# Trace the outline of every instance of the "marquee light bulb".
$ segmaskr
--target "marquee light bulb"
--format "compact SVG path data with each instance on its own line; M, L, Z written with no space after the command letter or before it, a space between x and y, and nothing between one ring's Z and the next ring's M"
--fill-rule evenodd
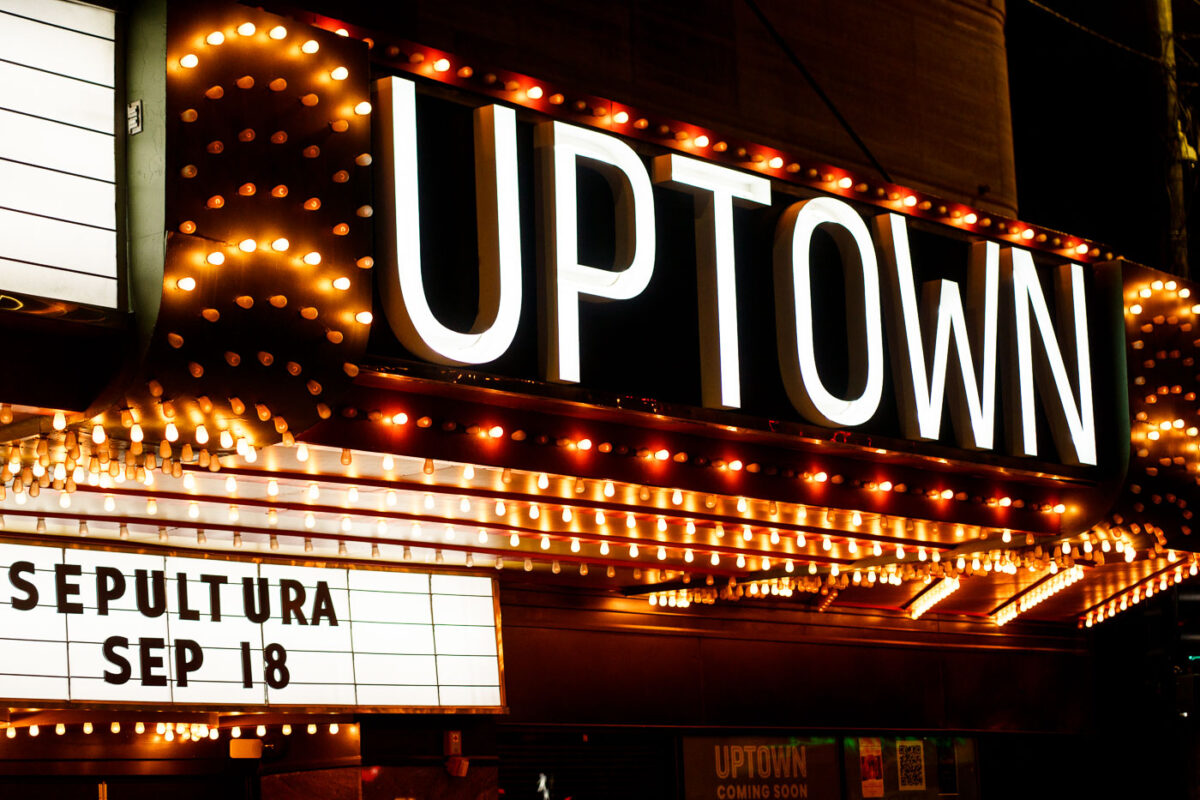
M170 442L174 442L178 440L179 436L178 430L174 422L168 422L165 428L165 438Z
M281 40L287 37L288 33L287 29L282 26L274 26L269 32L270 39Z
M271 246L272 249L278 252L284 252L288 250L290 246L290 243L288 239L283 237L279 237L272 241Z
M318 42L314 40L306 40L301 46L301 51L306 54L312 54L317 53L320 47Z
M365 325L371 324L373 321L373 314L369 311L360 311L355 316L356 322Z
M92 430L92 441L96 444L103 444L106 440L107 437L104 429L102 425L96 424Z
M337 278L332 282L333 288L342 291L348 290L350 287L350 278L343 276Z
M37 737L40 732L39 726L35 724L28 727L28 733L30 737Z
M354 111L356 115L363 116L370 114L373 109L369 101L362 101L355 105Z
M519 546L520 542L519 535L514 531L509 538L509 544L511 547L515 547Z
M237 31L239 35L246 36L252 36L256 31L256 26L250 22L245 22L238 26Z
M320 264L322 260L320 253L314 251L307 253L303 256L303 262L311 266L315 266Z
M347 68L343 66L337 66L329 73L332 80L341 81L347 79L349 73Z
M208 254L206 258L207 263L214 266L222 266L225 262L225 255L219 251L215 251Z
M190 69L195 68L198 64L198 57L194 54L189 53L180 58L179 62L180 66L186 69Z
M445 72L449 70L451 65L448 59L444 58L439 58L433 62L433 69L437 72Z
M205 426L200 424L196 429L195 434L195 439L198 445L204 445L208 443L209 439L209 435Z

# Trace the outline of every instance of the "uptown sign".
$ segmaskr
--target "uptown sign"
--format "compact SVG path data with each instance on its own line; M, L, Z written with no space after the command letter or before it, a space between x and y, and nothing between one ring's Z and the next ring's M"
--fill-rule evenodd
M885 212L867 221L849 203L833 197L818 197L789 204L776 225L773 255L775 323L779 368L790 404L810 423L853 429L873 419L883 402L885 335L902 435L915 440L938 440L947 402L957 445L968 450L995 450L997 383L1004 392L1007 450L1017 456L1039 456L1035 394L1039 395L1061 462L1095 466L1097 455L1084 268L1069 261L1056 266L1053 316L1030 250L988 241L971 244L964 287L952 279L916 284L906 217ZM540 263L543 379L566 384L581 382L580 305L584 302L622 302L638 297L653 280L656 258L655 185L694 194L702 403L710 408L739 409L743 404L735 277L734 206L770 207L773 196L769 179L673 153L653 158L650 170L633 148L616 136L550 120L534 126L542 239ZM517 337L522 305L521 200L518 184L517 123L513 109L491 104L473 111L479 275L478 314L468 331L455 330L440 322L430 306L422 270L418 172L416 90L413 82L392 76L377 82L382 267L380 290L389 323L402 344L419 358L445 365L485 365L503 356ZM835 240L845 278L849 381L845 391L832 390L818 368L820 331L814 317L813 272L831 267L812 263L812 244L819 229ZM615 259L611 270L583 263L580 254L578 167L599 170L612 190L615 225ZM1007 365L998 381L997 362L1003 356Z

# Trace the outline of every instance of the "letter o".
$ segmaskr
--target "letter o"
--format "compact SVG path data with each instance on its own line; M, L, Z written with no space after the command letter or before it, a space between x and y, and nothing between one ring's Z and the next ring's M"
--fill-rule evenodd
M774 248L774 267L778 349L781 371L790 401L801 414L814 423L835 427L862 425L878 410L883 386L883 346L878 268L874 247L866 224L848 203L832 198L817 198L795 203L787 209L777 225ZM812 235L823 224L835 240L844 265L851 257L858 263L847 266L845 285L850 364L848 398L835 397L826 387L819 376L816 363L810 255Z

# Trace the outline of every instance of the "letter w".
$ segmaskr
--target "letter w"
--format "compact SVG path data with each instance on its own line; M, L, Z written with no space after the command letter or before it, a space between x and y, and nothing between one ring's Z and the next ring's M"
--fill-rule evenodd
M885 314L888 325L901 422L905 437L932 441L939 437L951 345L956 355L957 373L950 387L950 413L959 446L970 449L992 449L994 439L995 388L999 283L999 247L991 242L972 244L968 269L967 302L974 325L969 329L958 283L943 279L923 284L919 312L906 224L901 215L887 214L874 219L881 262L884 266Z

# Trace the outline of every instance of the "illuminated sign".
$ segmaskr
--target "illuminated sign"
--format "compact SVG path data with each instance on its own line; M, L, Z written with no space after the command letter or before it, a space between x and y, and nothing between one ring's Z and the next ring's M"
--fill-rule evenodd
M175 704L215 706L442 707L497 707L502 705L493 583L490 578L426 573L323 568L6 544L0 544L0 638L5 656L0 668L0 696L11 700Z
M746 371L739 330L754 322L739 318L738 273L759 269L759 264L738 263L734 205L775 215L773 257L774 333L778 373L787 401L806 421L831 428L859 428L881 417L889 360L896 418L905 438L937 441L948 414L956 446L970 450L996 450L999 427L1013 456L1045 456L1038 443L1038 398L1060 461L1078 465L1097 465L1086 277L1080 264L1059 262L1054 292L1044 290L1031 250L992 242L973 243L955 269L968 280L921 280L905 216L883 213L868 221L847 201L834 197L790 198L781 190L773 207L771 182L745 172L675 154L655 157L650 169L623 138L557 121L538 122L533 129L536 203L520 196L516 117L510 109L490 104L473 111L478 242L478 312L467 332L440 321L430 300L429 282L439 271L422 264L423 217L419 207L417 93L413 82L392 76L377 83L381 194L381 291L387 317L402 345L420 358L446 365L490 364L504 357L520 334L523 293L521 227L535 213L541 240L538 278L541 379L562 384L582 383L588 368L582 353L584 303L633 301L664 276L660 268L664 198L655 185L693 194L699 365L702 405L742 410ZM580 167L604 177L607 208L598 211L593 191L592 216L611 218L607 265L582 254L587 220ZM838 294L845 307L838 330L830 326L824 304ZM818 296L813 287L831 272L843 275L842 287ZM636 354L604 347L602 359L629 365ZM829 342L844 335L844 358L830 368ZM646 307L630 305L629 327L648 326ZM1006 398L1004 419L996 420L997 391ZM687 357L677 351L658 354L672 363ZM653 395L633 387L630 394Z
M0 195L0 288L60 300L110 307L118 306L117 220L115 138L115 12L63 0L8 0L0 4Z

